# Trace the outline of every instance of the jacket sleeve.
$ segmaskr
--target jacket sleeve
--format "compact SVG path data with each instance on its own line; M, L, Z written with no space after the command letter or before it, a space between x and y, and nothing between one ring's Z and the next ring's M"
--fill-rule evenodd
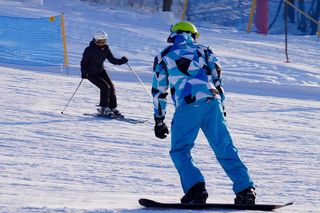
M212 78L212 82L220 94L221 99L222 103L225 99L224 91L222 81L222 70L220 62L218 60L210 48L208 47L205 51L206 58L207 64L211 73Z
M160 117L165 117L166 113L167 99L169 83L168 76L168 72L167 72L165 63L161 60L161 55L160 55L156 57L155 56L154 62L153 71L152 92L154 109L154 116L159 118Z
M89 59L90 57L89 52L87 47L83 53L82 59L81 62L81 71L82 75L88 74L89 64Z
M123 61L120 59L115 58L112 53L108 45L107 44L105 49L104 47L104 52L105 56L108 60L111 63L116 65L120 65L123 64Z

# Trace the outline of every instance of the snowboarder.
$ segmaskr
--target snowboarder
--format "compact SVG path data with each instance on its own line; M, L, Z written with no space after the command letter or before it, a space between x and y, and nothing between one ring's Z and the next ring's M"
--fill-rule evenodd
M103 31L97 31L94 35L92 40L89 45L84 51L83 56L81 62L81 77L88 80L100 89L100 102L98 110L99 115L114 117L124 117L116 108L117 106L117 102L114 85L103 66L105 59L108 59L109 62L113 64L120 65L127 63L128 59L124 56L120 59L116 59L113 55L107 44L108 35Z
M191 22L179 22L171 27L171 33L167 41L172 44L163 50L154 60L152 90L154 109L154 115L155 123L154 130L156 137L163 139L167 137L169 131L164 121L166 113L167 97L169 86L175 107L175 111L172 119L171 130L171 145L170 156L180 176L181 184L185 195L181 198L181 203L205 203L208 196L205 186L205 181L203 176L193 161L191 154L192 149L199 130L202 129L219 162L233 183L233 189L236 195L235 204L255 204L255 190L253 182L246 167L239 157L237 149L234 145L225 121L222 103L224 99L223 89L221 83L221 67L219 62L210 48L196 44L196 40L200 35L196 27Z

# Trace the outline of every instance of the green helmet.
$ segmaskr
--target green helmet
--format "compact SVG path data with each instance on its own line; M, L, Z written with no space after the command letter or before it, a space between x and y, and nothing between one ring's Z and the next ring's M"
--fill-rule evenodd
M182 21L184 22L179 22L174 25L172 25L170 31L171 29L171 32L183 31L184 32L190 32L195 35L196 38L200 37L200 34L195 26L195 25L190 22Z

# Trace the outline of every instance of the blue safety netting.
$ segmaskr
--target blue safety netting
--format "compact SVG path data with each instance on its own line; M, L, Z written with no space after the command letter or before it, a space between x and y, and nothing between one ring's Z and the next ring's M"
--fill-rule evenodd
M212 28L234 28L242 30L245 30L249 19L251 3L251 0L202 0L189 0L187 9L186 14L188 20L193 22L200 26Z
M199 26L211 28L232 28L245 31L247 29L250 13L250 9L252 4L252 0L189 0L186 15L188 20L193 22ZM285 25L284 0L268 0L268 18L269 34L276 34L285 33ZM289 6L288 9L288 17L289 21L288 28L288 32L292 34L315 34L317 30L317 25L312 22L307 18L296 10ZM288 0L291 2L298 8L306 13L310 16L319 21L320 7L320 0ZM252 31L256 30L253 22ZM255 20L255 15L252 19Z
M64 55L61 28L61 16L57 16L41 18L30 18L16 17L0 16L0 63L7 64L12 64L34 66L39 66L62 65L64 62Z
M292 34L299 34L303 35L310 34L315 34L317 30L317 25L293 7L288 5L287 11L288 21L288 32ZM284 0L269 0L269 26L268 30L270 34L281 34L285 33L285 7ZM318 2L315 0L289 0L289 2L311 17L317 20L319 19L319 12L316 8L320 1Z

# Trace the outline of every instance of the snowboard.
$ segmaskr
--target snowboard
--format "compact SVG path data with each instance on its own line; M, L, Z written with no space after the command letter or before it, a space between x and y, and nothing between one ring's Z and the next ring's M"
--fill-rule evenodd
M163 203L157 202L153 200L147 199L139 199L139 204L147 208L162 209L178 209L199 210L216 210L220 209L226 210L224 209L235 210L251 210L268 211L272 211L283 207L288 206L293 204L293 202L285 204L279 204L275 205L271 204L256 204L252 205L246 204L230 204L216 203L196 204L192 204L170 203Z
M118 118L114 118L107 116L100 115L97 113L85 113L82 115L89 116L98 117L103 119L110 120L114 120L121 121L133 124L138 124L146 122L148 120L143 120L131 118L123 117Z

